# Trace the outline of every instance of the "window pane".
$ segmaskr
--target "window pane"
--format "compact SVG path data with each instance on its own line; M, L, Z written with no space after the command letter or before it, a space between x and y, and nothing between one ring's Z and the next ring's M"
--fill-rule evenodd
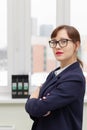
M71 6L70 4L71 8L71 25L75 26L79 31L81 35L81 48L80 55L84 65L84 68L83 68L85 76L86 76L86 82L87 80L87 8L86 4L87 6L87 1L86 0L82 1L76 0L71 0Z
M7 0L0 0L0 86L7 86Z
M35 87L36 86L41 85L45 80L48 74L56 65L56 61L53 55L51 48L49 46L48 42L50 38L50 35L52 31L56 24L56 0L43 0L45 1L37 0L32 0L31 3L31 31L32 35L31 42L31 75L31 81L32 91Z

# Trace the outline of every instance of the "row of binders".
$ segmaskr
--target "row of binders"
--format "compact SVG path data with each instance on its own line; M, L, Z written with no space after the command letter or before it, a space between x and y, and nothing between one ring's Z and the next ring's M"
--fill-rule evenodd
M28 97L29 89L29 79L28 75L12 75L12 98L27 98Z

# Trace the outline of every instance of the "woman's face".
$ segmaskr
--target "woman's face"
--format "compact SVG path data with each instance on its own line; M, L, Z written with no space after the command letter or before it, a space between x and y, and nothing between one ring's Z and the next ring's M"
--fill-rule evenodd
M72 42L74 41L68 41L67 44L68 45L62 48L59 46L59 44L57 44L57 46L55 48L51 48L53 49L54 56L55 56L57 60L61 62L61 64L65 64L65 66L74 62L75 60L76 62L77 56L76 57L77 51L79 47L79 42L75 43ZM73 40L69 38L65 29L63 29L59 31L56 37L52 38L52 40L57 40L58 41L62 39L66 39Z

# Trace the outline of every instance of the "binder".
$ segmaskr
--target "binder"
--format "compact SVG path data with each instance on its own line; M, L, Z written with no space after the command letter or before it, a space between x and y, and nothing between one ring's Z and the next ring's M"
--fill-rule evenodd
M28 97L29 89L29 76L27 75L12 75L12 98L27 98Z

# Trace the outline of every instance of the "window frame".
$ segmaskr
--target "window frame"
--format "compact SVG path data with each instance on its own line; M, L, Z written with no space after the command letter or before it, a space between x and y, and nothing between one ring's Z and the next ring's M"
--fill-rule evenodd
M30 0L22 0L24 1L18 0L13 1L11 0L7 0L7 46L8 64L8 86L0 86L0 93L5 94L5 93L9 93L11 96L11 75L14 74L28 74L28 73L30 70L30 44L29 44L31 41L30 32L31 28L30 17Z
M3 93L9 93L11 96L11 75L14 74L31 74L28 72L31 72L31 44L28 43L31 43L31 0L17 0L13 1L11 0L7 0L7 41L8 47L7 51L8 57L8 86L2 87L0 87L0 92ZM56 0L56 26L58 26L62 24L70 24L70 1L68 0Z

